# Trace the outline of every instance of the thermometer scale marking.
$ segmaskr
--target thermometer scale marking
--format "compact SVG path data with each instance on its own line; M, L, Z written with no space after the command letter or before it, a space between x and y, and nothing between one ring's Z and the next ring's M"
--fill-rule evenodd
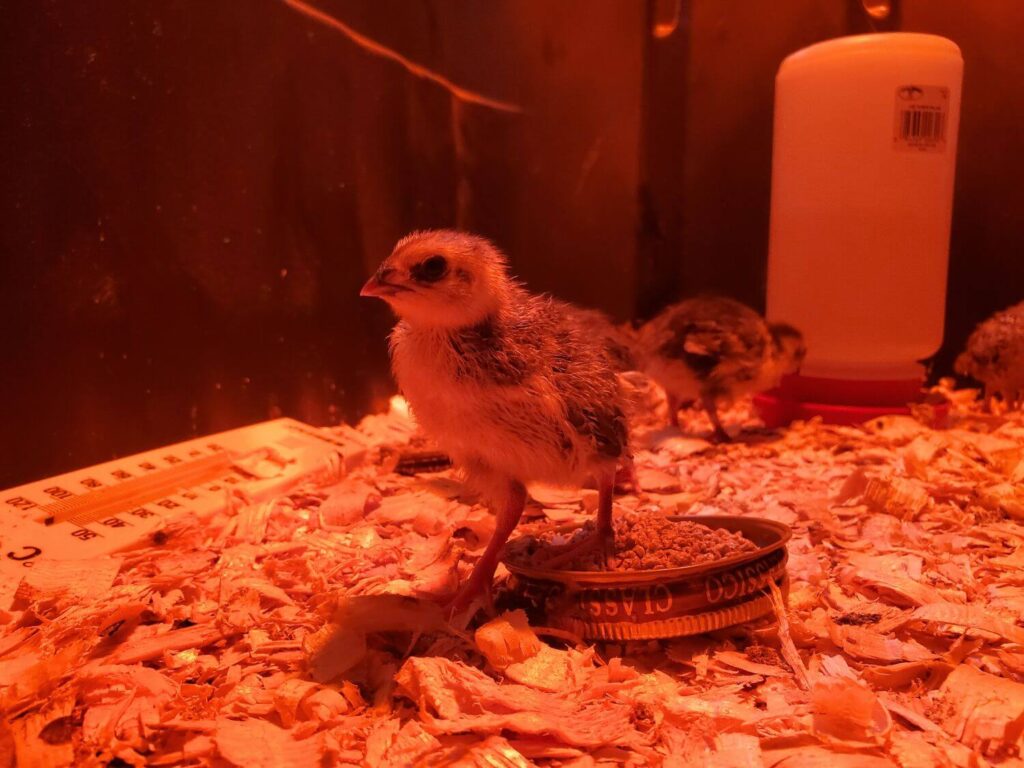
M232 457L225 451L219 451L215 454L157 471L150 475L124 480L116 485L102 487L85 494L59 500L41 508L44 524L49 525L66 521L78 525L85 525L110 515L143 505L179 491L221 478L232 466Z

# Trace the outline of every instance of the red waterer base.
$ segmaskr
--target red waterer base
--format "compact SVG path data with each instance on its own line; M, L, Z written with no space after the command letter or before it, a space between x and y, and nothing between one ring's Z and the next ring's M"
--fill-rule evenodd
M925 393L921 379L893 380L889 381L833 379L795 375L784 377L780 387L754 397L754 406L768 428L784 426L794 421L821 417L823 422L831 424L858 424L880 416L892 414L910 415L912 404L924 403ZM941 426L948 414L948 403L935 403L934 408L934 426Z

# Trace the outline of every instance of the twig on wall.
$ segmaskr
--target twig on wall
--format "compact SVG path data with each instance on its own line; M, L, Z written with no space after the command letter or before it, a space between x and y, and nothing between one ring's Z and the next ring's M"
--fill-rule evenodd
M371 54L385 58L398 63L411 74L439 85L460 101L475 104L500 111L516 113L523 111L519 105L509 102L492 98L464 88L452 82L444 76L410 60L401 54L358 32L337 18L300 0L282 0L285 4L308 17L339 31L359 46Z

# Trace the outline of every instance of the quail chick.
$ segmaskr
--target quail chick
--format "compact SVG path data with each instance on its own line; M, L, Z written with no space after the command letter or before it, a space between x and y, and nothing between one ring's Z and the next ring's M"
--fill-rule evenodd
M783 374L797 371L806 353L803 337L796 329L784 324L769 324L756 312L740 302L725 297L700 297L672 304L639 330L639 342L642 352L644 371L664 388L668 397L670 421L678 427L678 406L699 400L711 421L716 439L723 442L730 439L718 415L719 406L743 395L768 389L776 385Z
M998 396L1010 407L1024 406L1024 301L1005 310L998 312L977 326L969 338L965 350L955 361L955 372L975 378L984 385L986 400Z
M467 233L444 230L416 232L401 240L360 293L385 300L400 318L390 337L393 372L421 427L444 449L473 485L496 504L497 525L490 543L449 607L456 614L489 590L503 547L523 513L528 482L578 486L595 477L599 488L598 534L605 543L612 535L612 497L617 464L627 458L627 430L620 388L605 346L587 328L572 306L547 297L532 295L509 276L505 256L487 240Z

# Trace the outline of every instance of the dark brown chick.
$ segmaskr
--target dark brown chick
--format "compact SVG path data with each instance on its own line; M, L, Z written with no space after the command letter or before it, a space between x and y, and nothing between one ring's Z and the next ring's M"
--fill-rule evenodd
M1000 397L1009 407L1019 407L1024 404L1024 301L997 313L977 326L969 338L965 350L956 360L955 369L958 373L970 376L984 385L986 398Z
M401 240L360 293L384 299L400 318L391 335L392 367L398 383L421 427L495 504L498 520L493 538L450 607L455 613L470 605L481 592L488 592L504 545L522 515L528 482L578 486L595 477L599 488L598 532L605 543L612 536L612 497L616 467L629 456L621 389L601 337L590 332L573 307L548 297L531 295L508 275L505 256L487 240L467 233L444 230L417 232Z
M679 302L668 307L639 330L639 339L645 372L665 389L669 402L670 420L678 427L678 406L699 401L712 423L716 440L726 441L730 439L719 418L718 408L741 396L776 386L783 374L797 371L806 353L803 337L796 329L784 324L769 324L754 310L735 300L722 297L700 297Z

